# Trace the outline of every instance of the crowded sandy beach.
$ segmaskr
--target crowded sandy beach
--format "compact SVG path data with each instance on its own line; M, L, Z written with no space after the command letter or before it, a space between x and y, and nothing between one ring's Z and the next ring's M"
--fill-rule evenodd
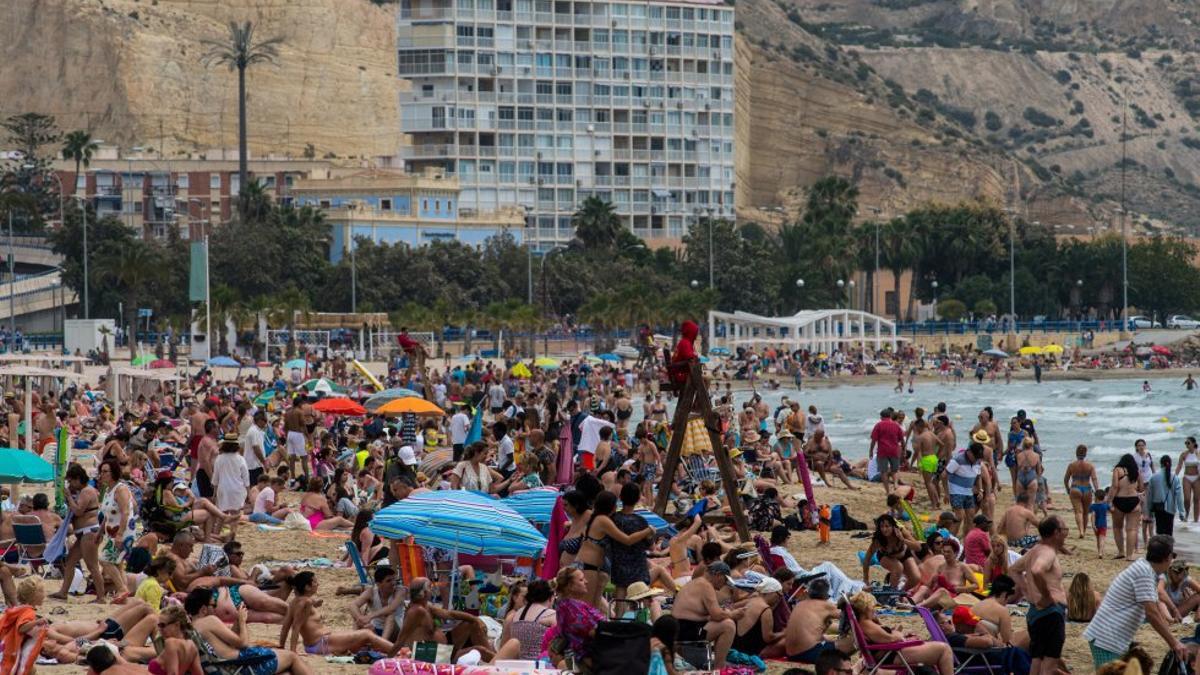
M219 672L521 673L530 672L869 672L878 664L948 674L985 661L993 672L1122 672L1134 660L1146 673L1172 654L1189 662L1200 588L1189 576L1186 529L1200 517L1200 456L1179 412L1169 441L1129 439L1120 457L1089 459L1089 446L1063 447L1052 402L1090 385L1055 360L1046 361L1041 385L1021 362L973 355L931 356L909 368L879 358L871 375L818 354L744 351L700 363L692 324L667 360L629 362L610 356L437 362L415 341L401 341L390 363L359 364L338 354L314 354L282 364L177 368L181 379L121 377L125 366L80 366L75 378L11 377L5 393L7 452L5 463L0 537L11 541L1 579L7 609L0 622L6 672L186 673ZM1152 374L1134 368L1093 370L1126 400L1162 405L1193 390L1185 363ZM1017 410L1032 386L1045 387L1046 402ZM1124 405L1105 389L1094 392L1098 408ZM953 373L979 365L984 377L956 382ZM705 395L714 413L706 420L689 395ZM851 351L842 363L866 363L869 354Z

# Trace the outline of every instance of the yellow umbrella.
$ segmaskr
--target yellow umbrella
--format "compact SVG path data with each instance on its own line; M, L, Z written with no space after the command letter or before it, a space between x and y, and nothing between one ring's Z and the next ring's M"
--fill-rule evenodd
M375 413L382 414L401 414L408 413L420 415L441 415L445 412L435 404L424 399L415 397L403 397L388 402L378 408Z
M1042 354L1050 354L1057 355L1061 354L1065 351L1062 346L1055 344L1050 344L1042 348Z
M1037 355L1042 353L1041 347L1029 346L1019 348L1019 353L1022 355Z
M511 374L520 378L529 378L532 374L528 367L522 362L520 362L511 368Z
M539 368L554 369L559 367L559 363L554 359L547 357L539 357L534 361L534 365Z

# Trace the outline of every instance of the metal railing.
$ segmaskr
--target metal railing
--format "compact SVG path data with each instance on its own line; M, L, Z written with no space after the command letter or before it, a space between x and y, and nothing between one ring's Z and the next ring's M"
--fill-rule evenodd
M1009 331L1009 324L999 321L978 321L905 322L897 324L897 332L904 335L954 335L977 334L1004 334ZM1109 321L1090 320L1086 321L1018 321L1016 325L1016 333L1076 333L1086 331L1119 331L1122 322L1118 319ZM1129 330L1136 330L1131 325Z

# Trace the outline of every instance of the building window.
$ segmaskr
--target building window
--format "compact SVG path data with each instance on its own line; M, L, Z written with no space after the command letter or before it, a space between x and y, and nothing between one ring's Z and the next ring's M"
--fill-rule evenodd
M210 174L210 189L215 190L220 190L221 186L221 178L220 174L215 174Z
M381 210L388 211L392 210L392 199L381 199L380 206Z
M189 175L186 173L179 173L176 177L176 185L178 189L189 189Z
M422 199L422 210L423 212L427 212L429 207L428 204L428 200L426 199Z

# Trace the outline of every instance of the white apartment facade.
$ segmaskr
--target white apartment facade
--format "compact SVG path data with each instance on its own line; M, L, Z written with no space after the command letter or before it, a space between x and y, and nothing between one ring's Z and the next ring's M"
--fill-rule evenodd
M412 142L400 152L410 173L438 166L460 183L459 212L490 212L513 204L526 209L526 241L543 250L572 239L571 217L580 202L593 194L613 203L623 222L636 234L650 241L677 241L691 227L709 218L734 217L734 7L717 0L629 2L597 0L401 0L398 16L398 75L411 81L411 90L401 95L401 129Z

